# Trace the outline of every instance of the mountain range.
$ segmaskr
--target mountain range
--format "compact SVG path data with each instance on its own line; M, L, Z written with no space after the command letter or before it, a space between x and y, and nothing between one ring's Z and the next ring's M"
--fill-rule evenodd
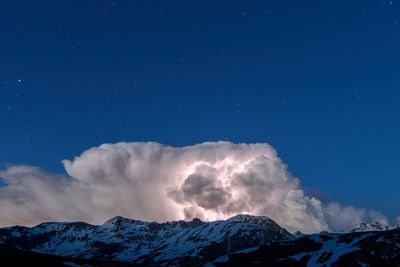
M117 216L100 225L93 225L83 222L46 222L31 228L19 226L0 228L0 262L6 262L10 265L31 258L40 265L105 266L133 265L142 266L244 266L253 265L284 266L305 266L309 265L334 266L400 266L400 225L385 227L376 222L363 223L347 233L332 233L324 232L308 235L298 232L291 234L267 216L254 216L241 214L225 220L206 222L194 218L191 222L175 221L163 223L139 221Z

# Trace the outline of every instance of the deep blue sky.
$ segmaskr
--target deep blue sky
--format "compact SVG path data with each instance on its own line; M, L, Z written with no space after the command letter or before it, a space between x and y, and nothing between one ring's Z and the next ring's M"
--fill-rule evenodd
M234 142L266 142L274 146L293 174L301 179L302 185L312 191L322 192L341 202L380 210L393 218L400 215L400 187L398 155L400 148L399 104L400 92L400 1L176 1L172 0L158 1L29 1L7 1L0 2L0 164L26 164L38 166L50 172L64 172L60 160L77 156L86 149L107 142L130 141L155 141L174 146L189 145L205 141L227 140Z

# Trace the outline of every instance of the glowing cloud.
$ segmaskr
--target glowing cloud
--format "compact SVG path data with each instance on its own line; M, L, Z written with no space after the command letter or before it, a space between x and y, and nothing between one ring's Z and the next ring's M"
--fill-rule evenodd
M361 221L375 219L386 222L386 218L378 212L355 208L351 206L343 207L337 202L323 203L316 198L307 196L301 188L299 180L291 175L273 148L267 144L235 144L227 142L210 142L196 145L177 148L156 143L128 143L106 144L88 150L72 161L67 160L63 161L68 176L49 174L35 167L25 166L13 166L0 172L0 175L8 185L0 188L0 226L19 224L31 225L50 220L81 220L99 224L113 216L119 215L138 219L164 221L198 217L204 220L224 219L239 213L269 216L290 231L299 230L306 233L317 232L324 230L347 230Z

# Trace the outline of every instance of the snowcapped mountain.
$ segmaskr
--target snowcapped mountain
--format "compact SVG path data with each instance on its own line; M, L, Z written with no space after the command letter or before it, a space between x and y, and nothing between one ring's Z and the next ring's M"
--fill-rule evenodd
M188 229L161 241L156 249L150 253L150 257L145 256L157 262L175 263L179 265L183 261L186 263L194 261L195 262L203 261L206 262L216 258L222 254L229 254L229 253L262 245L269 242L285 239L291 237L289 233L267 217L250 216L246 219L240 221L236 216L225 221L217 221L204 224L196 228Z
M176 261L183 258L187 261L191 259L205 261L212 260L222 253L227 253L260 245L275 240L281 240L291 236L288 232L267 217L248 216L241 215L240 220L237 216L225 221L219 221L207 223L194 218L191 222L177 221L163 223L147 222L120 217L115 217L98 226L81 222L43 223L35 227L31 228L17 226L0 229L0 244L31 251L55 255L85 258L101 258L109 260L148 262L159 262Z
M367 266L400 266L400 229L385 230L386 228L377 223L361 224L355 231L348 233L322 233L306 235L299 232L292 235L266 216L253 216L240 214L227 220L206 222L196 219L189 222L177 221L162 223L140 221L117 216L100 225L92 225L82 222L43 223L31 228L17 226L0 229L0 263L5 262L13 263L18 262L25 265L31 261L44 262L39 266L62 265L124 266L204 266L245 266L258 264L272 266L355 266L361 263Z
M395 224L390 228L392 229L400 229L400 217L398 217Z
M302 232L298 231L297 231L292 234L293 238L296 238L304 236L304 234Z
M389 227L381 224L379 222L375 221L374 222L364 223L364 221L350 231L353 232L359 232L376 231L380 231L389 230Z
M252 250L247 250L232 253L214 264L217 266L246 266L250 265L271 266L380 266L400 266L400 230L387 230L389 231L366 232L338 233L322 233L302 236L302 237L265 244Z
M277 232L279 232L285 237L283 238L288 238L291 236L289 232L285 229L281 227L275 222L271 219L265 216L255 216L244 214L240 214L235 216L228 219L228 221L232 221L239 222L255 224L257 225L264 226Z
M378 231L384 231L389 230L400 229L400 221L399 221L392 226L384 225L383 225L376 221L373 222L365 223L364 222L359 224L359 225L351 230L351 232L359 232Z

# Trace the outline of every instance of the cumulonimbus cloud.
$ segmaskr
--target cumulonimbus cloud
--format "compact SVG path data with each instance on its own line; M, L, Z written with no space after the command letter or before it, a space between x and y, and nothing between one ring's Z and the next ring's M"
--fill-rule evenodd
M106 144L88 150L73 160L62 160L68 175L50 174L36 167L26 166L10 166L0 174L7 186L0 187L0 226L17 225L34 225L44 221L84 221L99 224L113 216L119 215L137 219L162 221L198 218L205 220L223 219L239 213L244 213L268 216L290 231L298 230L308 233L330 230L338 231L347 230L360 222L374 219L387 224L386 218L378 212L350 206L343 206L336 202L323 203L315 197L307 196L300 186L300 181L289 173L287 168L272 147L265 143L249 144L235 144L228 142L210 142L186 147L173 147L151 142L145 143L128 143Z

